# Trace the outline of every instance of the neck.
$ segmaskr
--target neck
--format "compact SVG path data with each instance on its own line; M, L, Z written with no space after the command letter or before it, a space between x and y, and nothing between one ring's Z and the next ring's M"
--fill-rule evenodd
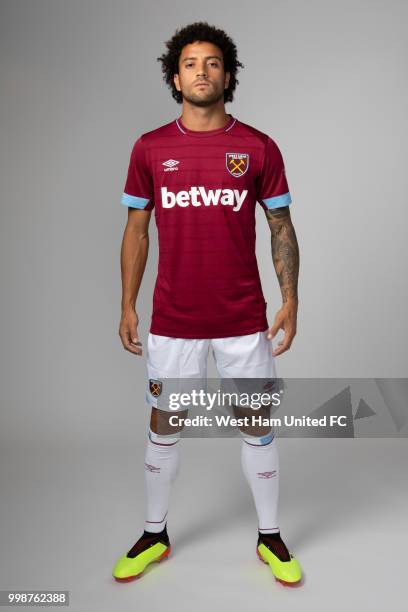
M222 128L227 124L231 117L230 115L226 113L224 105L217 107L213 107L203 108L187 104L183 104L183 108L181 116L181 120L187 129L199 131L204 131Z

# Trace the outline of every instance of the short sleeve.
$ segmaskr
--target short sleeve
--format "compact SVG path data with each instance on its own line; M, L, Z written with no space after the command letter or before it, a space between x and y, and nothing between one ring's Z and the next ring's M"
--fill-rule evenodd
M147 210L153 209L154 205L153 181L146 157L145 143L141 135L134 144L130 157L127 176L124 189L121 200L122 204L129 207Z
M258 178L257 195L257 200L265 210L286 206L292 202L286 177L283 157L277 145L268 135L261 172Z

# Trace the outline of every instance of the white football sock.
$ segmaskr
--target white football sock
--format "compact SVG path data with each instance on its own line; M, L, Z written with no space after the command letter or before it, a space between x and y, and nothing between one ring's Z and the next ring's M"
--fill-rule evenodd
M278 520L279 482L279 460L276 438L271 436L261 438L245 435L242 441L241 458L243 471L250 486L252 493L258 517L258 528L261 533L275 533L280 531Z
M145 481L146 485L147 509L145 524L144 529L147 531L157 533L161 532L165 527L172 484L178 474L179 466L179 445L180 435L175 435L167 436L159 435L149 429L145 455Z

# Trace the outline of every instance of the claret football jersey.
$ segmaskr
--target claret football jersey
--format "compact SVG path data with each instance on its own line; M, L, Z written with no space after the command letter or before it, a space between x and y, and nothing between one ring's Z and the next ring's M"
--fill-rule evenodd
M266 309L255 252L255 213L257 201L265 210L289 205L291 201L282 155L275 141L268 135L231 116L223 128L204 131L189 130L183 123L180 117L154 130L141 134L133 145L122 200L123 205L142 210L154 210L158 233L159 249L158 272L153 295L153 307L150 332L159 335L182 338L217 338L250 334L268 329Z

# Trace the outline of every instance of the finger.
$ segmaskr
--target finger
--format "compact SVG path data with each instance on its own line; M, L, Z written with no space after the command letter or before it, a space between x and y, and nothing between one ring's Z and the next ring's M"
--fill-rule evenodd
M142 351L141 347L142 343L136 338L135 337L136 343L133 343L132 339L131 339L129 330L127 330L123 335L121 334L122 343L125 349L133 353L138 355L142 355Z
M140 341L136 338L132 339L131 339L129 343L129 346L132 347L132 352L135 352L140 355L142 354L142 342Z
M123 344L124 348L133 354L142 355L142 349L137 346L133 345L133 343L126 341Z
M269 330L267 335L267 339L269 339L269 340L276 336L276 335L278 332L282 327L282 325L283 321L278 320L276 321L275 321L273 325Z
M136 346L131 343L125 343L124 346L125 349L134 354L138 355L142 355L143 353L142 349Z
M274 356L281 354L289 349L292 343L293 337L284 335L286 336L278 343L278 348L273 351L272 354Z
M291 346L284 345L276 349L272 352L272 355L275 357L285 352Z

